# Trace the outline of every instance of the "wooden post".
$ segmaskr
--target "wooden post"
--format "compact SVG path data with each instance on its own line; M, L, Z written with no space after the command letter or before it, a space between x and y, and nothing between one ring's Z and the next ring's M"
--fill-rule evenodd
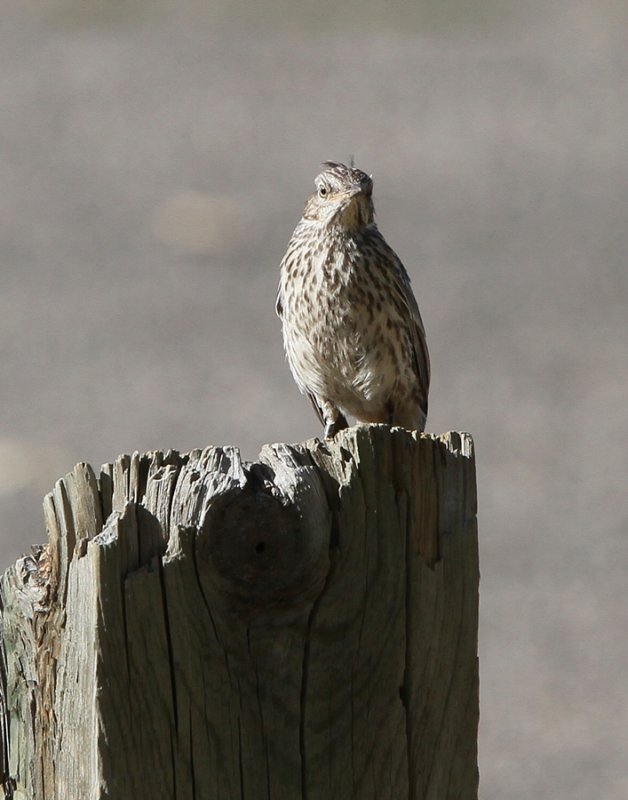
M341 432L333 441L264 446L258 463L242 463L237 449L211 447L184 455L171 451L121 457L98 474L81 463L44 499L49 544L17 562L1 579L2 628L0 732L4 797L22 800L134 800L141 797L186 800L438 800L477 798L478 667L477 662L478 569L474 462L470 436L453 432L437 438L382 426L361 426Z

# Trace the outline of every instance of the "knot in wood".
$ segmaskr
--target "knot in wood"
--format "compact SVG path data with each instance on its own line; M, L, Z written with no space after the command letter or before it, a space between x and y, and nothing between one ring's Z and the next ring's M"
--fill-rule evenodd
M328 567L329 526L324 524L325 517L320 513L312 513L283 495L275 487L247 485L242 488L230 491L215 504L206 517L201 536L212 566L211 573L216 588L231 600L248 607L258 607L270 605L292 605L307 601L322 586Z

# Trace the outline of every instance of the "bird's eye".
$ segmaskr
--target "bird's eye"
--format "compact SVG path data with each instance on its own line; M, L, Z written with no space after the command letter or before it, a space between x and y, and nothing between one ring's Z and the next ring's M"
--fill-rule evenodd
M318 190L318 193L319 197L323 198L327 195L328 191L326 187L324 186L320 186Z

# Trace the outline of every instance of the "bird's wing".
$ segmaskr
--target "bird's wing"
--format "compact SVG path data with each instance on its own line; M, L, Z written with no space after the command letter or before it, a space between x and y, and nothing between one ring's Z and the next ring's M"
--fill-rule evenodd
M282 318L283 313L283 309L281 293L281 284L278 288L276 299L275 307L275 311L278 317Z
M421 393L421 407L427 417L428 395L431 372L430 362L424 326L416 299L412 290L410 279L406 270L399 258L392 252L397 268L397 274L398 278L395 282L395 288L398 292L398 297L413 323L411 327L414 361L414 365Z
M325 425L326 423L323 413L313 393L308 390L307 395L321 423L321 424Z
M286 253L281 261L279 270L280 276L275 305L275 310L278 317L282 319L283 313L283 297L282 288L284 283L285 275L287 269L292 260L294 248L298 246L294 233L288 245Z
M424 326L416 299L412 290L409 276L402 262L379 231L376 225L372 224L366 230L366 239L370 246L384 258L385 262L392 265L390 287L393 294L393 301L402 314L410 323L413 352L414 368L420 393L421 409L427 417L429 383L431 368Z

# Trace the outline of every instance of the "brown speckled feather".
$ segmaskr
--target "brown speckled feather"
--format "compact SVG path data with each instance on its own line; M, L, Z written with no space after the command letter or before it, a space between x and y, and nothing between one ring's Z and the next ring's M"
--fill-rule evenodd
M325 162L325 169L316 179L316 191L309 199L282 261L276 309L283 322L284 345L291 370L300 390L310 397L325 427L326 435L332 435L346 424L346 415L364 422L386 422L420 430L425 426L430 376L430 365L423 322L405 268L381 235L373 220L372 181L364 172L333 162Z

